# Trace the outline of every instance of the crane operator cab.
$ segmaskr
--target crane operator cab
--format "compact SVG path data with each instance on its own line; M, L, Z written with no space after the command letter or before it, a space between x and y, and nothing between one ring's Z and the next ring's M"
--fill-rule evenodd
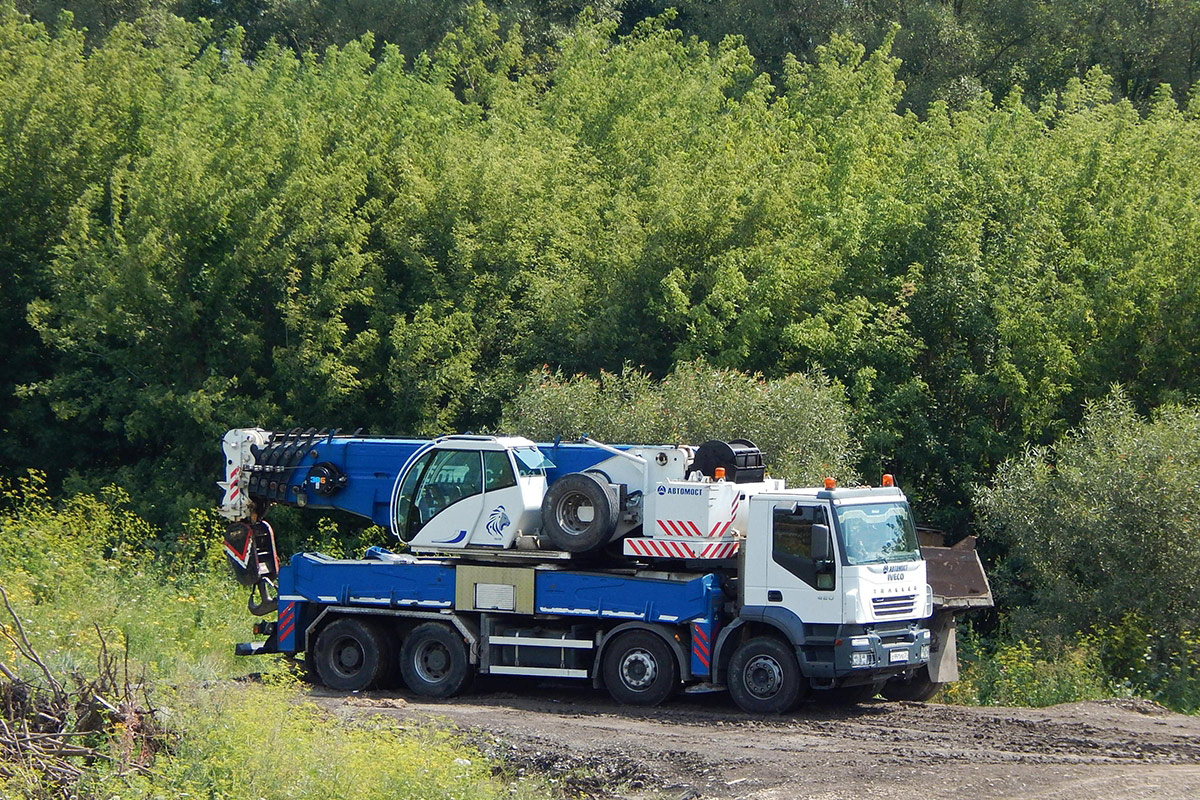
M450 436L435 441L415 453L403 467L393 490L392 531L413 550L443 550L476 547L511 548L519 532L531 532L539 526L541 505L547 486L546 471L555 465L530 441L520 437Z

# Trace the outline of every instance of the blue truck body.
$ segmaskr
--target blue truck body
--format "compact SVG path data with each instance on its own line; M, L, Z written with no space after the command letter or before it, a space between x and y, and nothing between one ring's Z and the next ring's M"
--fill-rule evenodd
M386 611L455 611L457 562L396 557L385 550L373 547L362 560L333 559L320 553L300 553L279 571L279 614L275 636L277 651L291 653L307 649L306 631L326 609ZM656 577L529 567L533 574L535 615L560 621L587 620L627 622L688 627L680 641L691 640L688 665L692 678L707 679L711 674L710 643L718 632L720 611L725 598L716 574Z

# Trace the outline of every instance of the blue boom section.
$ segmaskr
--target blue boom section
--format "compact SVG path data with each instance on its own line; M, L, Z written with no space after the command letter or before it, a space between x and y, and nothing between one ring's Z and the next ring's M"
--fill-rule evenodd
M570 473L582 472L592 468L604 461L615 456L610 452L598 447L584 443L538 443L538 447L556 466L546 471L547 482L551 483L558 478ZM633 445L614 445L615 449L622 450L632 449Z
M344 510L371 519L374 523L387 528L391 526L391 497L396 481L420 452L433 443L429 440L386 438L342 437L315 438L301 447L286 439L265 448L260 457L261 471L256 473L258 482L251 485L251 494L287 504L319 509ZM548 483L568 473L585 471L612 457L612 453L592 445L576 443L544 443L537 446L556 465L546 471ZM318 492L319 478L309 475L317 464L332 464L345 478L344 485L328 494ZM469 442L455 442L450 446L469 447ZM618 445L618 449L629 449L632 445Z
M395 482L407 462L422 448L429 444L429 440L335 437L319 439L308 448L301 459L278 474L268 474L262 479L287 483L281 502L318 509L341 509L369 518L377 525L391 527L390 500ZM330 496L322 495L307 481L311 468L319 463L331 463L346 477L345 486Z

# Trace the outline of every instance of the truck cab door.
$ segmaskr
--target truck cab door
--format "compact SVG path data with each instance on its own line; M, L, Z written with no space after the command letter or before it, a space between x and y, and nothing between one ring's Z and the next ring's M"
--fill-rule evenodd
M479 523L485 505L484 490L483 454L480 450L450 449L433 449L423 455L410 469L401 482L396 508L396 526L402 540L415 547L460 548L468 544Z
M753 511L752 532L756 545L746 549L746 586L744 600L746 605L787 608L807 623L841 623L838 558L827 505L819 501L772 500L761 502Z

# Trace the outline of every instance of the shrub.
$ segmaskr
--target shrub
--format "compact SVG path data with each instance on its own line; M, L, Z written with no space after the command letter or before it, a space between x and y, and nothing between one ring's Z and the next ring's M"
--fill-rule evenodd
M1193 713L1200 709L1200 633L1190 630L1167 632L1154 630L1140 614L1131 613L1117 623L1099 626L1086 638L1098 653L1107 673L1124 691L1152 699L1178 711Z
M948 686L941 696L946 702L969 705L1008 705L1037 707L1107 697L1113 695L1094 645L1087 641L1073 645L1055 648L1042 646L1037 640L1000 643L990 647L982 645L968 630L962 638L960 654L963 665L959 681Z
M1180 641L1185 632L1200 629L1200 537L1200 407L1161 408L1149 421L1138 416L1127 396L1118 388L1102 401L1089 404L1082 425L1051 447L1034 448L1000 466L992 487L978 492L977 503L982 529L1007 553L993 574L999 600L1010 609L1015 631L1066 640L1095 626L1114 625L1135 612L1148 630Z
M627 366L619 375L602 371L598 379L582 375L568 377L545 370L531 374L522 389L504 411L503 429L536 439L573 438L585 434L608 442L700 444L707 439L748 438L764 450L769 474L796 484L814 484L831 475L848 484L857 479L852 465L858 453L849 436L850 410L841 387L818 375L793 374L774 380L734 370L716 368L699 361L681 364L659 382L648 374Z

